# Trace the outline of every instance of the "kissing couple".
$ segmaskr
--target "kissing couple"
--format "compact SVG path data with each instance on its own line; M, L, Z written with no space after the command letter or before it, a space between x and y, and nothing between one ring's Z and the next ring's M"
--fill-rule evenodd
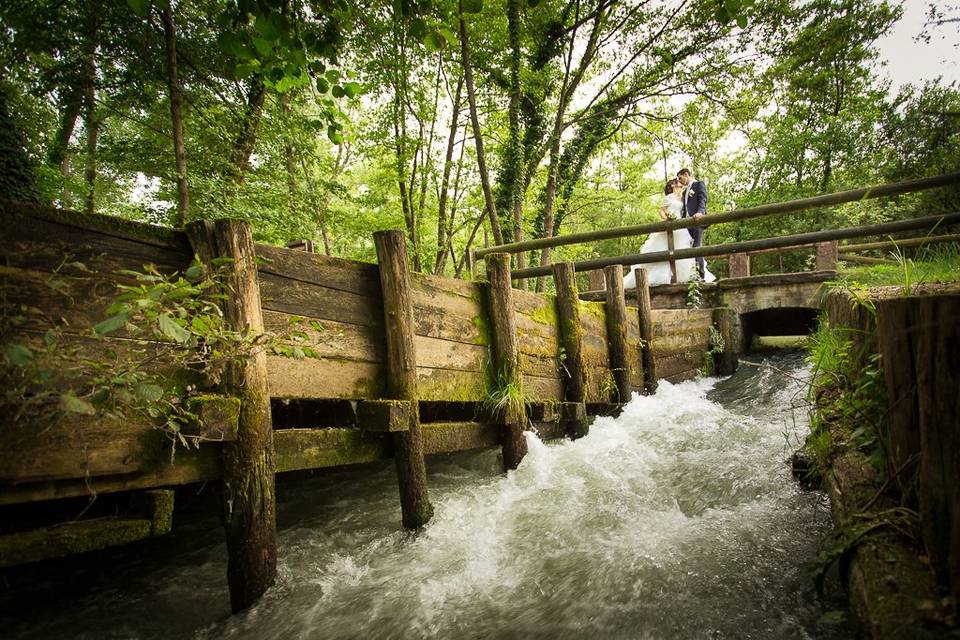
M677 173L677 177L667 181L664 188L664 195L659 210L660 219L667 220L690 217L698 218L707 215L707 187L702 181L694 179L689 169L683 168ZM679 229L668 232L656 232L651 234L641 248L640 254L668 251L668 233L673 233L675 250L701 246L704 228L700 227L692 227L687 229ZM656 262L630 266L630 272L624 279L624 288L636 288L636 269L645 268L648 273L648 283L652 286L671 283L671 271L669 262ZM706 267L704 257L680 259L675 261L677 282L685 282L696 279L711 283L717 279Z

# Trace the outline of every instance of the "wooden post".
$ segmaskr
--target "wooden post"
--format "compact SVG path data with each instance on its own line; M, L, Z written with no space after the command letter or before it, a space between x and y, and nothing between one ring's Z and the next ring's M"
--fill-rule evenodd
M728 258L728 277L732 278L745 277L750 277L750 255L746 253L733 253Z
M399 485L403 526L410 529L420 528L431 519L433 511L428 495L422 435L420 430L416 378L416 356L414 342L413 306L410 291L405 234L399 230L376 231L374 237L378 259L383 302L387 352L387 393L391 399L408 401L408 429L391 433Z
M652 350L652 319L648 271L643 268L636 268L636 287L635 292L639 318L639 324L641 344L640 348L643 371L645 393L652 394L657 391L657 378L656 365Z
M671 257L669 261L670 274L670 283L674 284L678 282L677 270L676 265L676 261ZM675 250L675 240L672 229L671 231L667 231L667 240L668 252L672 255Z
M564 397L566 401L583 404L585 400L586 381L582 347L582 330L579 311L579 300L574 269L570 261L552 265L555 284L560 340L564 355L563 361L564 381ZM574 439L586 435L586 424L584 420L568 421L565 426L569 437Z
M960 321L960 294L900 298L878 301L877 308L879 339L891 409L891 443L895 461L906 465L919 452L917 468L920 527L932 565L942 583L949 584L953 598L960 598L960 486L957 482L957 469L960 465L960 431L956 428L960 405ZM887 356L898 358L887 366ZM913 382L901 379L913 373Z
M516 337L515 314L512 294L511 279L510 254L493 253L486 256L487 275L489 282L489 295L488 304L493 345L493 380L496 385L510 385L519 390L521 375ZM526 412L522 397L508 403L502 415L501 436L504 470L515 469L528 451L523 433L526 422Z
M631 394L630 376L626 332L626 310L625 295L623 285L623 269L621 265L613 265L603 268L606 282L606 320L610 367L613 373L618 397L613 402L625 403L629 401Z
M736 371L738 365L737 348L737 341L734 334L736 326L736 312L728 307L719 307L714 310L713 317L713 322L723 344L722 348L719 353L715 353L714 364L716 374L724 376L731 375Z
M254 348L241 362L229 367L225 380L228 394L240 399L237 440L222 444L222 475L224 518L227 540L228 562L227 572L232 610L237 612L252 606L275 580L277 555L272 421L267 375L266 355L261 348ZM188 225L187 231L197 255L207 262L216 256L232 259L224 284L229 292L222 305L228 326L234 330L258 336L264 332L260 294L251 227L246 221L228 220L198 221Z
M588 273L589 285L591 291L599 291L604 289L604 278L602 270L592 270L587 272Z
M835 240L831 241L818 243L816 246L816 263L815 267L817 271L834 271L837 269L838 255L838 241Z

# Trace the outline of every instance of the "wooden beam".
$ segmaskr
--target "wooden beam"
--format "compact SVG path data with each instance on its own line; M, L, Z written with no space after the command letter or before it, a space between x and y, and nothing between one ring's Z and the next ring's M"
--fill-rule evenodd
M744 253L737 253L729 255L728 262L728 273L729 277L749 277L750 273L751 261L750 254Z
M357 423L359 428L365 431L395 433L409 430L413 408L410 401L402 400L365 400L357 403Z
M197 416L197 421L182 426L181 432L184 436L197 438L204 441L221 442L237 440L239 424L240 404L239 398L213 394L206 394L190 398L187 403L187 408L189 412Z
M505 253L487 255L486 264L489 283L488 305L493 351L493 379L496 386L518 388L521 375L516 334L516 323L511 281L510 255ZM523 433L527 423L526 412L522 398L509 399L499 418L502 424L501 432L504 470L516 469L528 451Z
M256 347L243 360L228 368L225 385L228 394L240 399L240 407L237 440L223 444L223 517L227 538L228 562L227 572L232 610L238 612L252 606L273 583L276 576L277 553L273 447L273 433L265 351ZM231 259L224 284L229 294L222 303L227 325L233 330L255 336L264 333L262 309L251 226L246 221L225 219L214 222L198 221L188 225L187 232L196 254L207 263L217 256Z
M143 512L123 517L110 517L76 521L0 536L0 567L8 567L107 548L169 533L172 526L173 500L173 490L151 490L137 496L137 508Z
M926 236L918 238L905 238L869 243L841 245L838 249L840 254L870 250L924 246L941 243L960 242L960 234L946 234L938 236Z
M627 326L625 297L623 285L623 268L620 264L605 267L604 271L606 282L606 321L609 361L609 365L614 377L616 397L612 398L613 402L624 403L629 401L631 394L630 374L626 333Z
M816 259L815 270L819 271L830 270L836 270L837 266L838 252L838 244L836 240L824 242L816 244Z
M893 260L848 254L839 254L838 259L840 261L863 264L876 265L895 265L898 263Z
M634 290L639 317L640 351L644 382L644 392L649 395L656 392L658 379L655 360L652 349L653 333L652 310L649 287L649 278L647 270L643 268L635 268L636 286Z
M714 360L715 371L717 375L725 376L732 375L736 370L738 365L737 342L735 332L737 320L737 315L735 311L727 307L715 308L713 319L715 327L723 344L719 353L715 353Z
M566 401L580 405L585 401L586 380L582 342L583 331L580 319L580 307L575 275L572 263L565 262L552 265L556 290L559 337L563 355L564 397ZM569 436L575 439L587 434L585 418L568 420L566 424Z
M392 399L406 401L409 405L407 430L392 433L394 452L400 492L403 525L410 530L426 525L434 513L428 494L422 437L419 421L413 311L405 236L399 229L375 232L374 237L380 269L380 277L387 348L387 394Z
M668 262L670 271L670 284L677 284L678 280L676 260L671 257ZM675 251L675 239L672 231L667 231L667 241L668 253L672 256Z
M586 232L548 238L541 238L506 244L476 250L475 255L478 259L495 252L516 253L529 250L639 235L684 228L703 227L765 216L796 212L873 198L877 198L960 184L960 171L932 177L855 189L784 202L768 204L699 218L686 218ZM515 275L515 277L527 277L526 270L522 270L523 276Z
M806 244L914 230L946 226L960 223L960 213L937 215L885 223L797 234L793 235L684 249L677 250L671 255L669 251L664 251L588 260L574 263L576 272L589 271L615 264L631 265L699 257L707 257L779 247L793 247ZM537 277L550 274L550 264L514 271L513 278ZM715 216L708 216L699 220L706 220Z

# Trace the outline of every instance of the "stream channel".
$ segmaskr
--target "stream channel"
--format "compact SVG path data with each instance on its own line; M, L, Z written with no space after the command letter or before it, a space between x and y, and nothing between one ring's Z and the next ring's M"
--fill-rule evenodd
M750 356L731 379L703 378L674 385L663 382L654 397L635 396L618 418L598 418L585 439L544 443L528 433L529 453L517 471L501 474L497 450L430 458L427 470L436 516L424 530L414 535L401 530L395 474L389 460L366 468L278 478L279 581L252 610L230 617L225 577L226 552L212 489L180 491L173 534L132 546L44 564L30 570L30 580L0 583L0 628L6 638L270 639L387 638L849 638L853 631L843 619L844 599L834 581L824 601L815 595L810 569L831 527L827 500L822 493L802 491L792 479L787 461L807 430L806 383L809 373L800 353Z

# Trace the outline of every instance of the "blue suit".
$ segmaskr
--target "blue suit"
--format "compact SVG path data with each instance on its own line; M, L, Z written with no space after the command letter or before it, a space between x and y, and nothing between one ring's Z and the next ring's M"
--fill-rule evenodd
M702 181L696 180L688 185L684 192L682 212L680 216L685 217L692 216L698 213L706 215L707 199L707 190L705 185ZM702 244L702 237L704 229L700 227L696 227L687 229L693 240L693 247L700 247ZM703 257L696 258L698 271L701 277L704 277L705 269L705 262Z

